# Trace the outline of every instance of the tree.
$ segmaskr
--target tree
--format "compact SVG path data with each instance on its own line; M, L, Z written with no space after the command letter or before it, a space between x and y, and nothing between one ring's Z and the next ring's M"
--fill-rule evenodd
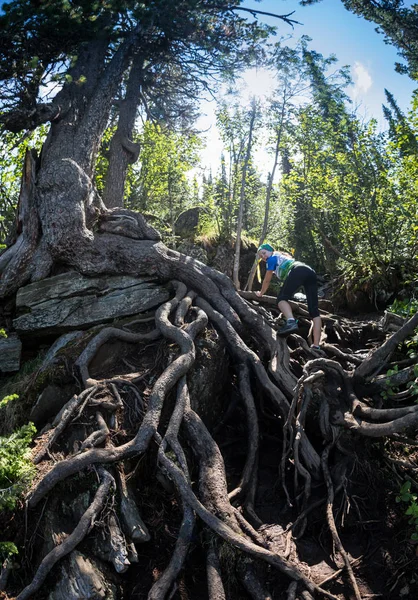
M45 127L41 127L39 130L30 135L24 136L7 132L3 134L0 144L0 163L1 167L0 178L0 247L4 249L4 244L10 244L13 240L16 234L16 210L18 202L22 172L22 164L26 151L34 146L39 152L46 135Z
M418 39L416 33L416 29L418 22L418 16L414 6L410 7L405 7L403 0L341 0L345 7L350 11L378 25L376 29L378 33L383 33L385 43L391 44L398 48L400 56L405 59L407 64L401 63L396 63L396 70L401 73L406 73L413 79L418 79ZM302 0L300 3L304 5L314 4L322 0Z
M388 106L383 105L383 111L389 125L389 133L393 141L397 144L402 155L410 154L416 156L418 152L418 142L416 136L402 111L400 109L393 95L387 90L385 90Z
M248 40L248 51L253 51L259 38L264 35L263 29L238 17L228 4L207 2L202 10L199 3L190 0L176 5L174 20L166 3L125 3L106 6L62 3L58 7L48 2L37 5L24 1L9 5L1 19L6 33L2 47L3 111L1 119L6 127L16 131L51 120L50 134L42 152L42 167L37 176L36 190L30 185L28 199L35 193L42 198L40 213L42 240L36 219L31 234L17 247L10 250L4 260L10 259L2 277L1 292L4 297L29 278L44 278L55 261L71 264L82 272L110 272L122 268L116 253L110 250L112 237L103 245L104 237L92 235L91 228L101 212L103 225L110 232L115 221L113 216L105 211L101 199L95 194L92 179L100 141L107 124L112 104L125 72L129 70L131 58L139 44L144 57L157 67L163 53L179 51L185 58L185 64L194 65L188 76L213 77L236 59L242 36ZM50 103L36 102L41 86L64 61L66 68L62 72L63 86ZM14 78L8 62L11 50L22 65L18 77ZM40 49L37 56L28 60L26 37ZM84 259L91 251L95 259L87 266ZM76 218L72 231L66 225L66 219L71 219ZM132 273L131 259L123 267ZM50 28L55 28L52 40L48 33ZM70 65L71 52L77 56ZM31 260L37 250L37 261ZM244 52L238 62L244 60Z
M240 283L238 274L239 270L240 255L241 239L243 220L245 197L246 179L248 166L251 154L254 133L256 126L256 120L259 115L260 109L259 104L254 97L251 101L251 105L249 113L249 118L248 137L242 166L240 192L240 196L237 223L235 250L233 270L233 280L237 289L240 289Z
M237 103L231 108L224 102L220 107L217 113L217 125L226 150L228 154L229 171L228 176L228 190L226 202L221 208L222 220L222 233L226 239L230 239L234 233L236 224L238 205L238 192L240 181L240 173L244 155L248 132L246 118L249 115ZM222 168L224 171L224 164Z
M133 59L126 86L126 91L124 99L119 101L119 114L118 125L110 143L109 152L109 163L106 175L106 182L103 194L103 202L108 209L124 205L124 199L125 185L128 165L136 162L140 151L140 145L132 140L137 112L139 94L143 79L144 60L141 55L136 54Z
M113 105L138 46L151 63L176 50L205 77L246 56L241 44L251 55L265 31L235 15L241 6L224 1L199 0L90 3L86 1L35 2L22 0L6 5L0 19L4 34L0 43L0 72L3 82L1 119L5 127L17 132L50 121L50 130L39 159L33 151L27 151L19 201L17 239L0 257L0 295L7 303L24 283L46 279L55 269L64 274L75 270L87 276L106 274L145 275L173 285L175 295L155 312L155 328L137 333L120 327L89 331L70 366L78 376L79 391L68 401L45 437L39 436L35 462L42 466L26 500L36 531L43 518L42 500L70 478L76 488L86 474L88 491L73 511L78 520L73 530L61 533L60 542L37 562L35 573L17 577L10 585L22 600L36 594L59 559L71 553L102 516L120 575L136 552L129 539L149 539L127 485L126 469L147 453L158 457L158 466L177 488L173 501L181 510L179 533L170 559L146 591L149 599L170 597L194 537L196 514L204 525L202 550L207 555L209 587L212 597L224 597L218 557L225 552L224 564L235 571L252 596L267 597L264 581L274 572L293 580L280 588L290 597L318 594L335 599L292 560L279 553L262 529L254 530L259 522L255 510L259 424L255 398L263 397L269 404L267 420L274 423L273 436L280 435L282 493L301 516L292 523L300 535L305 528L309 501L319 487L312 480L327 484L319 489L321 506L326 498L326 517L334 546L342 557L357 599L360 595L353 570L339 538L332 509L335 491L344 487L351 465L339 450L353 445L353 435L376 437L398 433L417 424L416 408L370 409L371 396L378 403L388 380L371 381L417 324L417 314L373 353L350 354L331 344L326 357L317 355L296 339L301 362L296 366L285 341L277 337L270 316L259 314L260 306L247 303L224 274L162 245L157 231L138 213L120 208L106 209L93 183L97 156ZM241 476L229 493L221 451L191 405L187 376L196 360L196 347L209 348L220 338L211 327L206 330L207 339L195 340L209 320L224 338L235 367L234 379L244 403L247 450ZM92 358L107 339L117 339L145 345L161 336L169 340L164 362L157 356L152 381L142 398L132 380L141 376L94 379L89 371ZM73 444L59 445L66 427L79 414L90 431L74 453ZM128 431L118 426L119 415L125 412L122 396L125 385L133 393L135 405ZM40 101L42 85L58 75L61 87L51 101ZM306 412L318 385L321 389L311 433ZM46 377L37 370L24 390L27 398ZM403 386L415 379L413 369L401 370ZM128 542L121 533L117 516L127 518ZM347 327L339 335L354 338L356 333ZM10 569L6 564L1 576L2 586ZM195 306L185 321L185 314L194 299ZM264 563L274 568L258 571ZM246 511L245 517L232 501Z
M301 51L306 48L307 39L302 39L300 46L294 49L284 46L280 43L276 44L269 63L276 80L277 84L272 96L269 100L266 111L267 115L266 124L269 136L268 146L273 156L272 168L268 176L264 210L264 218L261 232L259 236L258 247L264 242L268 230L270 211L270 203L276 172L280 158L285 149L284 138L291 128L296 109L295 100L307 89L306 72L301 55ZM251 290L258 262L257 256L248 277L245 289Z
M131 209L152 214L169 224L173 233L175 220L179 214L192 203L188 181L186 175L197 163L199 150L201 142L195 134L183 134L171 131L166 127L147 121L144 126L142 134L138 136L138 144L142 147L140 167L134 167L130 184L131 191L126 200L126 206Z

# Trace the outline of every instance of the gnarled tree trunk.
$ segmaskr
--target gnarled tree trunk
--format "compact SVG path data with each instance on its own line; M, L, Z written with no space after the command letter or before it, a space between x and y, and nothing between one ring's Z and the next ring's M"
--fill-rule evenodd
M109 115L111 103L138 32L126 39L109 63L105 62L104 44L90 43L72 75L88 73L86 87L71 84L56 97L57 114L38 164L28 153L22 187L18 238L0 259L1 278L0 297L7 298L28 281L47 277L54 268L77 271L88 276L103 274L157 275L163 282L174 281L175 295L156 311L154 330L135 332L118 329L95 335L73 363L80 387L45 437L37 438L38 476L28 496L29 517L35 523L42 520L41 502L60 484L73 476L72 485L81 485L81 475L94 476L95 494L84 494L87 505L78 511L79 521L73 530L62 532L55 547L44 556L17 599L33 597L57 562L69 554L75 563L74 549L82 543L101 512L108 546L106 553L120 576L138 557L136 531L143 543L158 524L158 518L145 525L135 506L142 495L130 496L124 472L134 472L144 456L150 456L156 471L155 454L165 487L177 490L172 496L181 513L179 535L166 570L148 588L149 598L169 598L195 539L193 532L199 522L212 597L222 597L227 587L226 566L237 574L252 597L266 596L264 580L279 572L270 585L286 580L289 598L351 597L351 591L329 591L327 582L309 572L298 552L298 543L308 525L308 516L317 507L330 533L329 554L335 547L355 598L362 597L351 561L344 547L334 505L356 460L350 450L362 438L396 435L418 424L418 406L380 409L380 393L385 384L374 379L398 346L418 326L418 313L375 351L356 353L345 346L360 337L352 325L324 312L325 335L334 336L334 343L325 343L320 351L312 350L301 336L292 336L288 343L276 335L276 320L251 293L244 300L227 276L162 244L157 233L139 214L122 209L108 210L96 192L92 177L98 146ZM223 336L234 367L231 378L245 405L243 423L247 432L245 459L239 476L230 477L221 450L192 407L187 378L196 360L196 348L213 329ZM91 360L106 338L115 336L140 345L164 336L172 349L164 364L156 358L159 370L141 395L138 386L143 374L123 371L114 377L94 378L89 371ZM280 534L269 529L257 513L257 478L263 463L260 441L274 440L275 477L267 483L288 510ZM70 422L82 419L78 443L59 445ZM129 507L131 517L123 535L116 516ZM114 503L101 510L115 479L118 483ZM296 305L300 325L308 323L306 308ZM415 380L414 370L406 370L402 386ZM242 572L243 555L250 558L249 574ZM127 387L134 399L129 407L125 396ZM13 592L22 580L14 579Z

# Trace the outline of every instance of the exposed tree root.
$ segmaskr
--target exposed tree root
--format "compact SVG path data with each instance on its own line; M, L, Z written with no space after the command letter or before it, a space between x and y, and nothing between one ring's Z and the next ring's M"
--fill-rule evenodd
M208 594L209 600L225 600L226 598L220 570L220 564L218 554L216 548L211 544L207 551L207 558L206 563L208 587Z
M418 322L417 314L373 352L348 348L348 341L361 340L361 328L322 311L328 337L334 336L338 341L324 343L320 352L313 352L299 334L285 341L276 336L274 318L266 320L253 293L240 298L227 277L158 243L145 241L148 264L151 256L157 261L156 269L165 280L174 275L181 281L174 281L175 296L155 312L155 330L140 334L108 326L93 338L75 362L85 389L73 397L57 416L34 460L41 470L27 501L31 510L60 483L75 474L98 465L113 465L117 487L115 510L106 517L114 570L122 574L138 557L134 544L148 542L153 535L141 518L136 497L127 480L128 465L157 445L159 468L175 487L182 514L171 558L148 592L148 600L170 598L186 562L197 528L204 530L208 595L215 599L227 598L222 555L218 553L219 543L225 544L240 563L236 573L248 595L257 600L271 596L258 570L270 565L277 571L288 599L323 597L337 600L337 596L323 587L332 577L319 584L297 556L297 543L309 527L312 511L323 511L334 545L342 559L356 600L361 599L361 591L339 534L339 524L333 509L337 493L344 488L350 456L343 443L358 436L377 437L399 434L418 424L418 407L375 408L374 400L388 384L387 376L374 376ZM234 367L234 377L242 402L246 436L245 457L232 483L218 445L191 405L188 378L196 358L195 341L209 323L223 336ZM161 336L170 344L170 363L158 365L158 374L148 394L142 396L135 383L141 380L132 372L108 379L91 379L88 366L104 342L117 338L137 347ZM256 508L262 446L261 421L268 419L274 430L263 434L278 438L277 471L276 493L284 497L294 517L281 531L281 546L270 541ZM98 466L102 481L93 502L71 535L44 558L32 582L17 596L21 600L34 594L56 562L83 540L102 506L114 478ZM67 427L87 416L87 430L76 452L62 449ZM109 230L127 225L129 214L123 214L121 220L107 219L101 241L112 240L112 252L122 252ZM133 394L137 408L128 433L122 425L126 416L125 387ZM414 378L414 364L398 373L397 385L403 387ZM130 265L138 239L126 237ZM295 302L294 311L305 319L307 309ZM54 463L50 458L56 449L66 456ZM100 244L99 257L110 257Z
M71 552L84 538L94 525L95 520L103 507L114 481L111 475L103 469L99 467L98 472L101 480L100 485L91 504L81 518L77 526L72 533L60 545L55 547L51 552L44 557L31 583L18 595L16 600L25 600L33 595L40 588L48 574L56 563L62 558Z
M355 578L351 564L347 554L342 544L338 533L333 514L334 494L334 488L329 471L328 462L329 453L334 444L329 444L324 450L322 454L322 467L328 492L327 511L327 519L334 543L336 548L341 555L347 570L354 593L357 600L361 600L361 597L357 582Z
M75 366L79 369L82 380L85 387L90 387L96 383L89 377L88 367L90 362L101 346L111 339L117 339L131 343L135 343L156 340L160 335L159 331L155 330L147 334L138 334L114 328L109 327L102 330L92 339L76 361Z

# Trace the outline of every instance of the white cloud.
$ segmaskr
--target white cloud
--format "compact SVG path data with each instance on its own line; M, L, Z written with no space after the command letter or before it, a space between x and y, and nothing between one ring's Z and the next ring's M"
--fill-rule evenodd
M353 71L354 87L352 93L353 98L366 94L372 86L373 82L372 78L369 72L365 66L360 62L356 61L353 67Z

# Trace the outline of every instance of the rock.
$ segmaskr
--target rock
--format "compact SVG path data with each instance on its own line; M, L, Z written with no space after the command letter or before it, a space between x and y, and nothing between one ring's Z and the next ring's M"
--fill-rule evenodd
M221 272L232 278L233 263L234 255L234 250L232 246L221 245L217 247L215 256L212 262L211 266Z
M235 247L231 245L219 245L216 251L216 254L211 265L216 269L232 278ZM244 240L241 244L239 274L239 278L242 288L247 281L250 272L255 258L257 249L255 245Z
M40 395L36 403L32 408L28 419L34 423L38 429L41 427L57 414L68 400L76 391L76 385L59 386L51 384L46 387Z
M389 311L385 311L384 316L380 324L384 332L395 332L399 330L403 326L406 321L406 319L396 314Z
M300 292L296 292L293 296L293 299L298 302L306 303L306 296L304 293Z
M168 300L170 294L166 288L155 283L153 277L139 278L124 276L113 276L93 278L85 277L75 272L69 272L27 285L19 290L16 301L17 310L20 314L13 322L16 331L27 334L57 334L78 329L84 329L96 324L108 322L114 319L139 313L155 307Z
M18 371L20 368L21 351L22 345L20 340L16 335L12 335L6 338L0 337L0 373L9 373Z
M199 218L202 211L202 207L193 207L182 212L177 219L174 225L174 231L175 235L184 238L192 238L196 233L198 226L199 222Z
M127 543L119 524L119 520L115 518L115 515L111 514L104 518L106 525L106 534L97 530L92 534L92 540L90 540L91 550L95 557L113 565L113 569L118 573L124 573L130 566Z
M47 370L56 360L57 353L61 350L65 348L68 344L81 338L85 334L81 331L74 331L67 334L60 336L52 345L49 349L45 356L42 364L40 368L40 372Z
M114 578L109 568L98 557L80 553L78 549L74 551L60 563L60 569L55 578L56 584L48 596L48 600L63 600L98 599L115 600L118 596L117 589L113 582ZM93 493L89 491L85 491L74 497L68 488L66 494L53 495L45 512L45 520L43 542L39 558L45 556L61 543L75 528L92 501ZM97 529L93 529L93 535L97 535Z
M101 599L114 600L118 597L116 586L110 583L98 561L86 557L78 551L73 551L70 555L70 559L61 566L61 574L58 582L54 589L48 596L48 600L97 600Z
M184 241L179 244L177 250L181 253L196 259L205 264L208 264L208 255L205 249L192 243L188 241Z

